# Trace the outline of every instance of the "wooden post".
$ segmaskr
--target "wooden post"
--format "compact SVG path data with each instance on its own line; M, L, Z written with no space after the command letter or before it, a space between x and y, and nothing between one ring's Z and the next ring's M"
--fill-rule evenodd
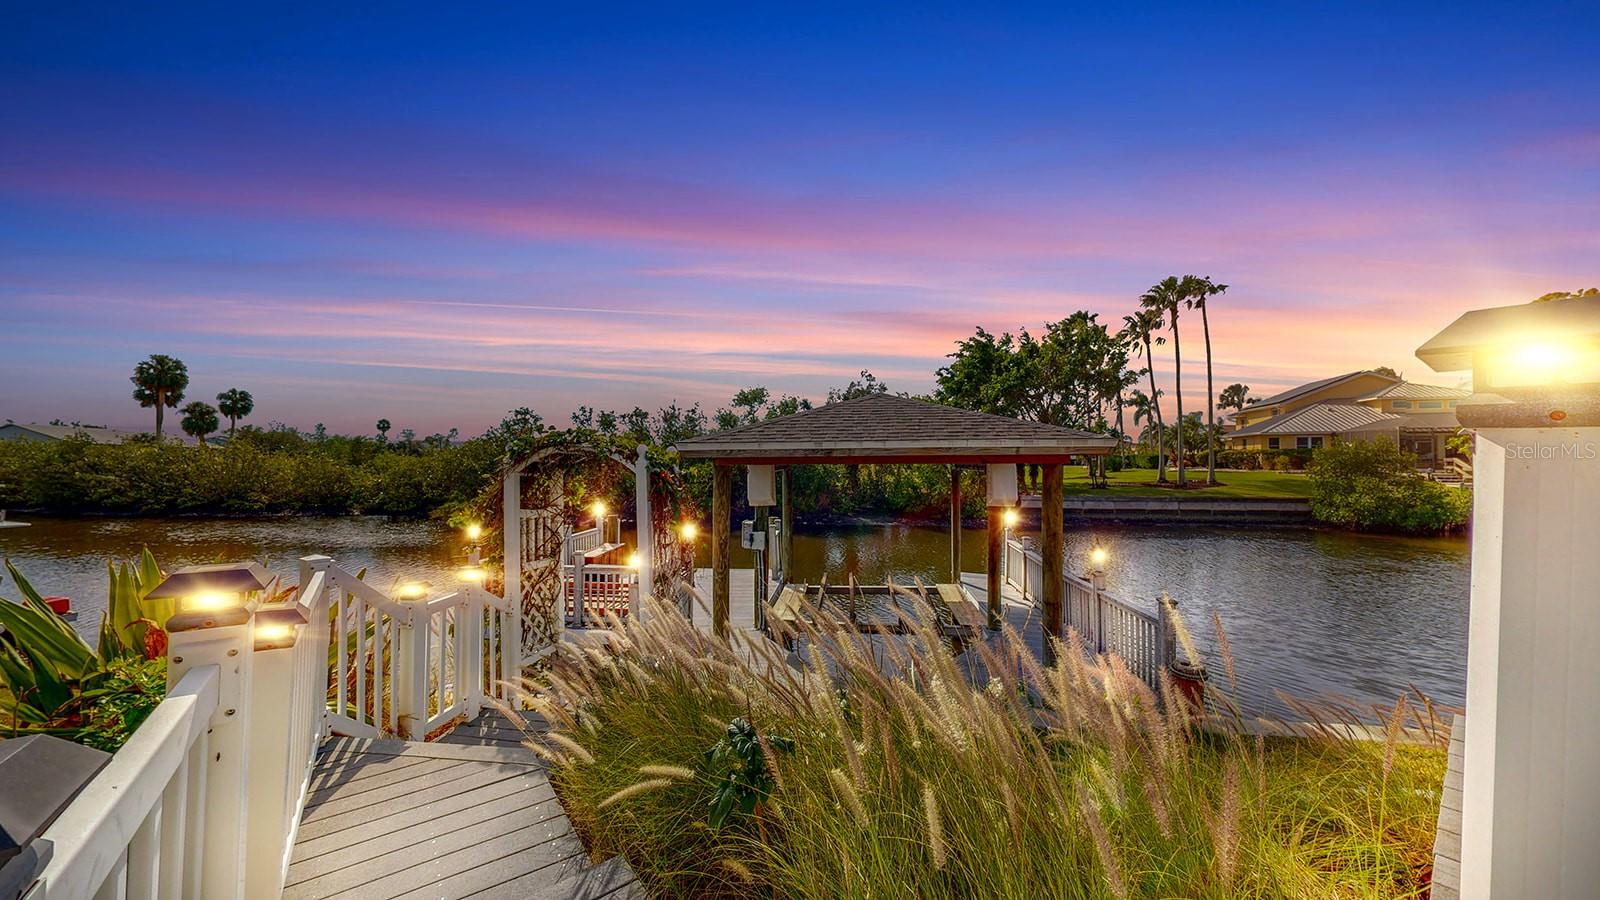
M1060 463L1044 464L1041 504L1041 521L1042 590L1043 626L1045 631L1044 658L1046 665L1054 664L1056 658L1049 638L1060 638L1062 629L1062 614L1064 587L1064 550L1063 469Z
M782 572L786 580L792 579L793 569L793 505L791 493L792 489L789 468L785 467L779 471L779 480L781 491L781 532L780 539L782 547L780 558Z
M961 519L962 501L960 480L961 470L959 466L951 465L950 470L950 582L959 586L961 582Z
M766 611L768 587L768 563L770 559L770 546L754 553L753 564L753 584L754 624L757 630L766 631ZM767 533L767 523L769 512L769 506L758 506L753 509L753 531L770 539Z
M713 495L711 522L712 568L712 619L713 633L724 638L729 636L730 586L729 581L730 552L729 535L731 520L731 502L733 467L716 460L714 464Z
M1002 519L1003 507L989 505L987 509L987 523L986 527L987 549L986 587L987 593L987 627L991 630L1000 629L1003 619L1003 598L1002 563L1004 528Z

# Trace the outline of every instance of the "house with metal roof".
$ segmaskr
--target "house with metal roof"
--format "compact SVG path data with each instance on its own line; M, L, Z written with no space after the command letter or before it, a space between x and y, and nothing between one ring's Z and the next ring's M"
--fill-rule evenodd
M8 440L30 442L43 442L82 438L95 443L116 444L137 433L99 426L23 424L7 421L0 425L0 440Z
M1446 445L1448 438L1460 429L1453 410L1458 402L1471 394L1468 390L1410 382L1381 372L1362 370L1302 385L1245 407L1235 417L1236 428L1224 437L1230 448L1263 451L1316 449L1338 440L1370 440L1384 435L1417 457L1420 468L1432 469L1443 465L1453 455Z

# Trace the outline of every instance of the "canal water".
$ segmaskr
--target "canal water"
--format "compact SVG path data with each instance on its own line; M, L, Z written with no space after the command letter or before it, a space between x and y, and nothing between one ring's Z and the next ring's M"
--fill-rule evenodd
M1163 589L1175 599L1218 679L1226 680L1216 654L1215 618L1222 622L1237 665L1238 695L1247 710L1283 712L1277 691L1301 697L1341 696L1362 704L1389 703L1413 685L1440 703L1459 705L1464 701L1469 548L1466 538L1400 538L1304 529L1069 525L1068 568L1081 573L1089 546L1097 542L1111 551L1107 580L1110 592L1150 610ZM245 559L260 561L273 571L291 576L298 556L323 552L352 567L366 567L370 582L385 588L404 578L450 585L460 538L437 523L369 517L244 519L35 519L29 528L0 529L0 549L42 593L71 596L80 612L79 631L92 636L106 601L106 559L132 558L148 545L164 567ZM946 579L948 534L938 527L883 522L796 532L794 544L796 578L841 581L851 572L863 583L920 576L928 582ZM963 532L963 569L982 571L985 550L982 530ZM0 597L18 597L6 575L0 578ZM735 554L734 565L748 565L748 557Z

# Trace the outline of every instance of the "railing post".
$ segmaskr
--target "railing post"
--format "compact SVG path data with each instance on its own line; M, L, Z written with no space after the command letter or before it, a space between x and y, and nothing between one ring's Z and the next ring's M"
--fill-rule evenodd
M1171 607L1175 604L1164 591L1157 603L1158 609L1158 630L1160 649L1159 667L1166 668L1177 659L1176 652L1176 635L1171 620Z
M319 675L326 672L326 651L308 656L307 649L314 649L312 610L320 610L324 622L327 613L316 595L326 593L326 576L333 560L325 556L302 558L297 601L256 610L252 643L252 675L246 704L250 767L247 788L245 851L245 896L265 900L280 897L287 870L291 820L296 819L324 706L325 682L320 683L315 705L306 701L308 682L304 668L314 668Z
M1104 613L1106 605L1103 594L1105 589L1105 572L1091 570L1088 574L1088 578L1091 588L1091 602L1097 624L1096 631L1096 641L1097 651L1102 653L1106 651L1105 628L1105 618Z
M468 584L464 607L465 623L458 621L457 627L465 630L464 641L466 651L464 660L458 660L458 681L465 689L462 698L464 713L468 721L473 721L480 715L483 701L485 676L484 669L484 637L483 624L485 605L483 593L477 584Z
M406 602L408 616L399 629L396 701L398 723L402 738L419 741L426 737L428 692L429 620L426 598Z
M253 611L243 606L209 614L193 613L176 615L169 622L167 689L169 693L193 668L218 666L218 704L208 724L207 751L201 762L204 798L203 821L191 820L191 827L203 827L204 840L198 851L201 897L241 898L245 889L249 755L249 724L251 717L253 662Z
M573 626L577 628L586 627L584 604L584 565L586 561L586 552L579 552L574 554L573 567L574 576L573 581L573 598L574 608L572 618Z

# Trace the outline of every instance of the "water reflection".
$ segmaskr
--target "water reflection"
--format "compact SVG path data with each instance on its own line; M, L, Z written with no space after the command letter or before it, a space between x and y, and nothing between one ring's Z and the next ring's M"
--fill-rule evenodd
M1108 589L1149 609L1163 589L1175 597L1219 679L1213 616L1225 626L1236 660L1241 700L1252 710L1276 710L1275 688L1308 697L1336 692L1364 702L1390 702L1411 683L1439 701L1458 706L1464 699L1469 550L1465 539L1406 539L1306 530L1239 528L1068 527L1069 568L1082 572L1088 550L1096 541L1109 549ZM404 576L442 585L453 584L452 557L460 538L440 524L372 518L186 519L34 519L33 527L0 530L0 549L45 593L71 596L82 613L78 628L92 636L105 602L107 558L131 558L148 544L165 567L253 558L279 574L292 575L299 555L326 552L352 567L369 567L372 582L386 588ZM877 522L795 534L795 575L812 581L854 573L862 583L919 576L930 582L947 580L948 535L942 528ZM970 529L962 534L964 570L983 571L985 548L983 531ZM749 555L735 546L734 565L749 565ZM16 598L12 586L0 583L0 595Z
M1390 703L1413 684L1437 701L1457 706L1464 702L1469 545L1463 538L1429 539L1361 535L1304 529L1068 526L1068 568L1084 572L1089 548L1098 543L1110 551L1106 585L1112 593L1151 609L1163 589L1176 599L1216 677L1225 678L1217 655L1216 621L1225 628L1235 659L1241 700L1248 709L1284 711L1274 691L1304 696L1340 695L1364 703ZM852 571L864 583L919 576L928 581L948 580L948 534L944 529L894 523L834 528L822 533L797 531L794 541L795 575L805 580L840 579ZM986 550L983 531L969 528L962 535L963 570L982 572ZM734 565L749 565L747 552L735 549Z

